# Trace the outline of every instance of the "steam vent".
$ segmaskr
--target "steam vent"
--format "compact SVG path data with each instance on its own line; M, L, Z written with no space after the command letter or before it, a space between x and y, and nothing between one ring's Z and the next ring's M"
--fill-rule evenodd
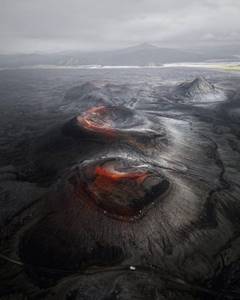
M105 158L84 163L78 167L74 167L56 186L55 191L46 198L46 216L29 228L23 236L20 247L21 257L28 265L72 270L86 265L99 264L104 264L105 258L107 264L111 264L121 259L121 246L115 245L115 241L109 241L109 236L104 238L103 229L106 225L114 231L120 230L122 224L136 222L145 215L148 210L164 198L169 189L170 184L165 176L148 164L142 164L133 160L120 158Z
M66 124L63 129L63 133L70 136L79 137L91 138L96 139L100 139L106 141L111 141L115 139L123 138L138 137L146 137L146 135L151 138L157 136L164 135L163 129L157 132L150 128L149 120L146 120L144 116L126 107L120 106L96 106L84 112Z

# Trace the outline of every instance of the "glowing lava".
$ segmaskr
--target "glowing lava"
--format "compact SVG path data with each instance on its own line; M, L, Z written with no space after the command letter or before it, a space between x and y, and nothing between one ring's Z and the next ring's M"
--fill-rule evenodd
M96 167L96 175L102 177L100 178L104 180L114 181L118 181L126 179L131 180L135 180L139 182L143 181L147 176L147 172L120 172L112 169L101 167Z
M85 112L83 115L77 117L77 122L86 129L95 132L102 133L108 136L114 136L115 134L113 127L113 122L110 117L111 117L110 111L108 107L102 106L98 106L100 107L94 107Z

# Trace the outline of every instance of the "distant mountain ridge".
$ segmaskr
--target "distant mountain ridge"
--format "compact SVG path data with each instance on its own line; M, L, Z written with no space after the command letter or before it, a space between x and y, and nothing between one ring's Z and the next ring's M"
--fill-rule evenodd
M81 52L77 51L65 53L45 54L33 54L11 55L0 55L0 67L5 68L26 67L40 65L71 66L101 65L102 66L159 66L166 63L191 62L202 62L208 59L219 58L214 56L214 54L205 54L198 51L192 51L160 47L145 43L139 45L123 49L109 51L87 52Z

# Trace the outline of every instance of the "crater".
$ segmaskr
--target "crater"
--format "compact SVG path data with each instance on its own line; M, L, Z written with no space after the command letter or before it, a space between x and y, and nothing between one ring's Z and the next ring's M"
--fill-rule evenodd
M68 122L63 128L63 132L65 135L84 138L95 139L100 139L110 143L112 140L121 139L130 139L134 137L152 138L165 135L165 132L163 128L155 130L153 124L143 115L133 110L126 107L120 106L97 106L85 111L79 115Z
M168 191L170 184L166 177L158 171L154 169L149 165L128 159L116 158L112 158L108 159L104 159L84 166L81 173L81 182L74 180L74 186L75 192L80 198L84 193L88 199L92 203L103 213L111 217L127 221L135 220L143 215L149 207L153 205Z

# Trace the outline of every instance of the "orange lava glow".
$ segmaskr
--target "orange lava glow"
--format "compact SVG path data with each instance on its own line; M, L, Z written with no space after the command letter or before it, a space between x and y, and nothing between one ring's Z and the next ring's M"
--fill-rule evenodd
M123 221L129 222L134 221L143 216L148 209L152 205L154 201L161 194L155 191L155 187L159 187L161 191L161 179L153 172L142 165L134 164L126 162L125 164L122 160L104 160L96 164L87 166L84 167L83 177L76 183L73 182L75 186L75 193L79 199L83 200L85 206L91 209L97 209L109 217Z
M140 187L142 183L149 174L146 172L141 171L135 172L122 172L115 170L110 167L96 166L95 173L96 177L90 188L92 195L93 201L107 213L114 217L119 218L122 220L126 219L128 221L135 217L139 214L139 210L129 204L132 200L138 198L137 194L140 196L139 201L141 201L141 198L144 194L143 190ZM139 188L142 192L139 193Z
M134 180L139 183L140 183L148 176L147 172L129 172L131 173L124 172L120 172L112 169L108 169L103 167L96 167L96 169L95 171L97 176L100 176L105 179L111 181L117 181L126 179L129 180Z
M77 121L86 129L92 131L102 133L110 137L116 136L115 135L115 131L112 127L112 123L108 116L109 112L108 108L104 106L100 106L98 107L94 107L88 110L81 116L77 117Z

